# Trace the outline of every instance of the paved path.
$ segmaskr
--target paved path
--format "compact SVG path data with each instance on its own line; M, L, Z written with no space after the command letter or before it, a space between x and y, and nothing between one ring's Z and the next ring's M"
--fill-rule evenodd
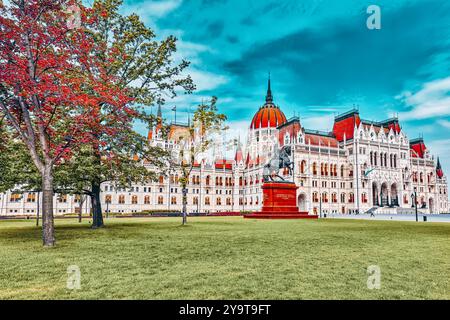
M370 214L349 215L335 214L327 214L325 218L346 219L356 219L379 220L385 220L408 221L415 221L415 214L376 214L375 217L371 217ZM450 222L450 214L418 214L419 221L424 222L424 216L426 217L428 222Z

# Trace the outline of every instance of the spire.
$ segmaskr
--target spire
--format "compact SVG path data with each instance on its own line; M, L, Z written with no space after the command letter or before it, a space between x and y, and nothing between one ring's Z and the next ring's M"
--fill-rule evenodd
M158 104L157 117L158 119L162 119L162 115L161 104Z
M436 173L439 179L443 179L442 178L444 175L444 173L441 166L439 156L437 160Z
M273 98L271 90L271 86L270 71L269 73L268 82L268 86L266 98L266 104L272 103L273 102Z

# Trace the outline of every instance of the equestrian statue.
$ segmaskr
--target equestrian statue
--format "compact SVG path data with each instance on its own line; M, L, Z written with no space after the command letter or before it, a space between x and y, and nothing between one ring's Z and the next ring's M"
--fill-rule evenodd
M278 154L275 154L273 158L264 166L263 171L263 176L264 182L286 182L288 181L278 174L280 169L288 169L289 176L293 176L293 169L294 163L290 160L292 152L291 146L284 146L279 150Z

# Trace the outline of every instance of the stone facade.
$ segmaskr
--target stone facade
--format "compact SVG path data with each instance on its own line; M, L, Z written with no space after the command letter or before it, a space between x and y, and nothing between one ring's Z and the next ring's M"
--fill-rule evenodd
M263 166L284 144L293 147L294 179L297 186L297 203L300 210L315 214L353 214L358 212L391 213L408 213L414 211L412 195L416 192L419 211L425 213L449 213L448 189L447 182L438 159L433 158L422 139L409 140L396 118L378 122L366 121L360 118L358 109L336 116L332 132L320 132L303 128L299 119L295 117L287 120L280 108L274 104L269 82L265 105L261 106L251 121L245 145L237 147L234 159L230 160L214 157L214 161L201 161L193 167L188 187L188 212L244 212L261 210L262 203ZM120 213L138 213L145 210L174 211L182 209L182 190L179 180L181 174L174 168L169 174L161 175L158 181L125 189L117 189L108 183L102 184L102 206L104 211ZM0 215L36 215L38 194L32 193L19 194L10 191L0 195ZM166 141L162 138L157 126L148 133L149 144L169 149L175 154L185 147L180 142L188 127L184 125L175 124L170 127L169 135ZM55 196L54 202L55 214L75 213L80 210L79 197L73 195ZM87 200L81 208L82 212L89 212L91 204ZM151 169L150 164L141 163Z

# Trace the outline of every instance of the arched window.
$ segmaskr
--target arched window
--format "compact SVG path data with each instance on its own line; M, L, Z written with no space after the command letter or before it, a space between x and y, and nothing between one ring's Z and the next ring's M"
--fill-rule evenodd
M111 204L112 200L112 196L110 195L106 195L105 198L105 203L107 203Z
M317 164L318 163L314 162L312 167L313 171L313 175L317 175Z
M345 171L344 173L345 169L344 171L344 165L341 165L340 169L340 173L341 177L344 177Z
M362 193L361 197L362 203L367 203L368 201L367 194L366 193Z
M209 174L206 178L206 185L209 186L210 184L210 178Z
M336 193L332 193L332 201L333 203L337 203L338 199L337 198L337 194Z
M300 169L302 174L306 173L305 172L306 166L306 161L304 160L301 161Z
M210 198L209 197L205 197L205 205L210 205Z
M137 204L138 202L138 197L135 195L133 195L132 198L132 204Z
M226 205L230 206L231 204L231 198L227 198L226 201Z
M158 196L158 203L159 205L163 205L164 204L164 200L163 196Z
M221 199L222 198L218 197L216 199L216 205L221 205Z
M171 205L176 205L177 203L177 198L174 196L172 196L171 199Z
M164 178L161 174L161 176L159 176L159 183L162 184L164 183Z
M407 198L409 198L407 194L406 193L403 197L403 202L404 204L408 204L409 199Z
M328 196L326 192L322 193L322 201L323 203L327 203L328 201Z
M351 193L349 195L349 203L354 203L354 195L355 194Z
M319 201L318 193L317 192L313 192L312 199L312 201L318 203L316 202L320 202Z
M119 195L118 202L120 204L125 204L125 196L123 195Z
M150 195L149 197L148 195L144 197L144 204L150 204Z
M341 203L345 203L346 201L346 194L345 193L341 193L341 195L340 199Z

